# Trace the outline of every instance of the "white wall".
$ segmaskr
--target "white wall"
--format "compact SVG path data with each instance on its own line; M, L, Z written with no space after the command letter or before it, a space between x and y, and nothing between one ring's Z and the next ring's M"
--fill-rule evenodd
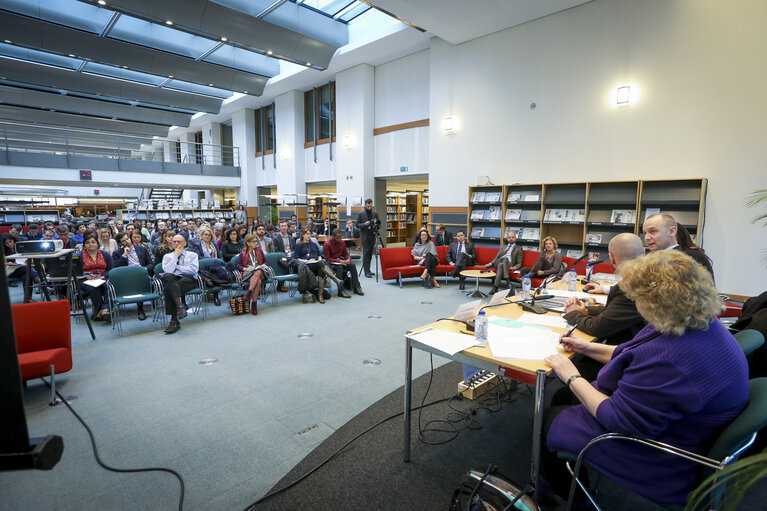
M332 144L332 150L333 160L330 159L331 149L330 144L321 144L317 146L317 162L314 161L314 147L303 148L303 139L300 145L300 150L303 154L305 165L305 178L307 182L336 181L336 167L337 153L339 150L339 145L337 142Z
M429 174L429 127L425 126L390 132L375 136L375 177L398 176L406 176L410 174ZM406 172L401 172L401 167L407 167Z
M496 183L593 181L623 179L663 179L704 177L709 179L704 246L714 263L718 287L724 291L747 294L764 291L767 270L759 255L767 244L764 228L749 224L755 212L742 206L746 193L767 186L767 147L764 143L764 122L767 100L761 90L767 74L761 63L766 42L767 2L748 0L721 2L714 0L647 0L642 2L596 0L590 3L457 46L432 39L430 78L430 164L441 177L430 180L430 199L433 206L466 206L466 190L479 174L486 174ZM608 101L611 91L623 82L635 82L641 89L641 99L631 107L613 108ZM458 134L447 136L441 133L441 119L448 114L457 114L461 124Z
M379 128L429 118L429 57L430 51L426 50L375 67L375 127Z
M336 74L336 93L337 137L339 150L337 154L337 192L344 197L371 197L374 190L374 152L373 141L375 82L375 68L364 63ZM347 136L351 137L351 149L345 149L343 139Z

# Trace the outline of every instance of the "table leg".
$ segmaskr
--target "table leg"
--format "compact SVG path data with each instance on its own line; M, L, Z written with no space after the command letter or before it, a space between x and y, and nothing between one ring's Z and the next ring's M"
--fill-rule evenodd
M48 291L48 282L43 266L39 260L35 260L34 263L35 270L37 271L39 278L41 282L41 286L43 295L45 297L45 301L51 301L50 295Z
M546 371L540 368L536 373L535 399L534 406L531 470L530 477L536 491L540 486L540 459L542 442L543 406Z
M24 296L23 303L28 303L32 300L31 278L32 262L31 258L27 258L26 263L27 270L26 272L24 284Z
M470 296L474 298L484 298L488 295L486 295L482 292L479 289L479 277L476 277L476 284L475 291L467 295Z
M412 378L412 356L413 352L410 338L406 336L405 376L404 391L404 434L403 457L403 462L410 462L410 457L411 420Z
M72 290L75 294L76 300L80 305L81 311L90 332L93 341L96 337L86 310L83 298L76 279L73 274L72 252L68 256L67 270L68 280L68 287L72 286Z

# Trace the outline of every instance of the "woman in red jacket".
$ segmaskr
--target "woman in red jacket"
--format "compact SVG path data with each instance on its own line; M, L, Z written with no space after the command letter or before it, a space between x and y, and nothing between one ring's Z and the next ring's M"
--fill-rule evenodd
M244 248L237 261L237 267L243 274L243 281L249 281L249 288L244 297L246 299L252 299L251 310L252 315L257 315L257 300L261 289L261 285L264 278L264 271L258 267L265 265L265 258L257 243L257 236L254 234L249 234L245 237Z

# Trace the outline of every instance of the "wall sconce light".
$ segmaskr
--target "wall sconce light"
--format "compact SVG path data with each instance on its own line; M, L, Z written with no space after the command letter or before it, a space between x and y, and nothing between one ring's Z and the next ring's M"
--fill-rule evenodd
M610 105L614 107L622 107L634 105L637 103L640 98L641 89L636 83L630 82L632 83L626 83L620 84L611 90L610 95Z
M624 85L617 88L616 103L618 105L625 105L629 104L630 100L630 85Z
M351 150L355 147L356 143L354 135L348 134L343 136L343 147L347 150Z
M446 134L455 134L457 127L457 119L455 115L450 115L443 118L443 129Z
M280 149L280 159L284 161L289 159L290 155L290 150L288 146L287 145L283 145Z

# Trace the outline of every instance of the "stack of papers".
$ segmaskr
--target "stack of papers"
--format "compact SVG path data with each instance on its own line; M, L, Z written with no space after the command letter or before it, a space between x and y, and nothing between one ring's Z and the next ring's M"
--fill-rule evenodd
M561 290L546 289L544 293L559 297L576 297L580 299L591 299L595 300L598 304L606 305L607 299L607 295L597 295L591 294L584 292L576 292Z
M440 330L431 327L415 333L409 334L408 337L445 353L451 355L480 344L473 336Z
M550 355L558 353L557 349L560 335L546 328L506 318L492 317L488 323L488 343L494 358L503 359L534 360L541 360Z

